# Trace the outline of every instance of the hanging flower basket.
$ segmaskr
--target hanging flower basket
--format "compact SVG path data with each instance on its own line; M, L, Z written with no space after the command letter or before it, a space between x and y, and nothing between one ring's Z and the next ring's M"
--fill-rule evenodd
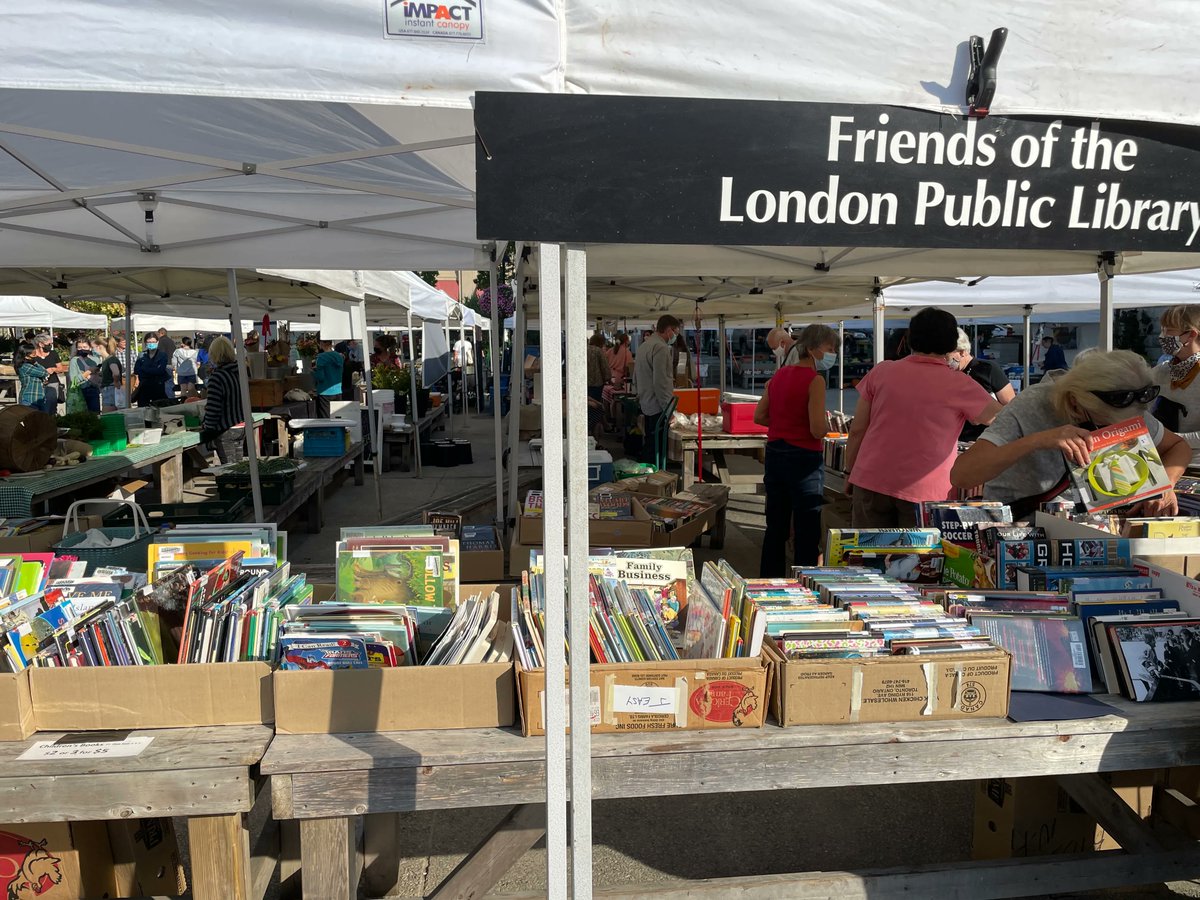
M501 319L511 317L515 310L515 302L513 292L510 286L502 283L497 290L498 298L499 314ZM489 287L476 292L477 303L481 313L488 318L493 318L492 305L492 288Z

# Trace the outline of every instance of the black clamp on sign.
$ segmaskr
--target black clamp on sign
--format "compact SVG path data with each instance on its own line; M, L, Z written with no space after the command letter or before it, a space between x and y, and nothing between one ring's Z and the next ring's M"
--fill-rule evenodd
M987 116L996 90L998 61L1005 45L1008 32L1008 28L998 28L993 31L985 52L983 38L973 34L969 40L970 66L966 89L966 103L971 117L982 118Z

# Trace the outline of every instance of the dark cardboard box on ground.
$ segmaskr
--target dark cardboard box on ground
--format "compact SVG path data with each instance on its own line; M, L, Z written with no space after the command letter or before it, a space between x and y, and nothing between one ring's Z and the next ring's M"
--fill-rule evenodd
M36 729L29 683L29 671L25 670L17 673L0 673L0 741L21 741L27 739Z
M506 727L516 723L516 702L512 662L437 666L407 666L385 669L348 669L321 671L275 671L273 679L276 732L282 734L308 734L382 732L409 730ZM496 590L501 594L501 619L508 620L510 584L460 584L459 599Z
M658 497L671 497L675 495L679 485L679 476L675 473L666 470L620 480L620 489L643 495Z
M841 724L856 722L893 722L1002 717L1008 715L1011 657L1003 650L973 652L932 656L891 656L850 659L786 660L770 637L764 641L764 656L774 668L771 712L783 726ZM932 698L926 671L933 671L935 687Z
M590 702L593 733L718 729L735 727L758 728L764 723L771 673L762 659L692 660L605 664L593 664L590 668ZM516 663L523 733L527 736L544 735L545 669L526 670ZM663 708L666 712L644 712L648 708Z
M715 527L719 510L715 507L710 507L707 511L698 515L682 524L676 526L669 531L661 527L656 527L654 534L654 546L663 547L686 547L691 545L703 535Z
M634 548L647 548L653 546L655 524L637 499L633 498L631 505L633 519L589 519L589 542L592 547ZM519 516L516 532L518 541L522 544L533 546L544 546L545 524L544 517Z
M483 551L469 551L460 553L459 560L459 574L460 582L486 583L503 581L505 577L504 553L502 549Z
M1099 826L1095 820L1074 803L1053 777L1033 777L1017 779L990 779L977 782L975 794L974 831L972 855L974 859L1002 859L1060 853L1069 854L1118 849L1120 845ZM1100 777L1109 782L1119 796L1144 820L1150 815L1156 786L1163 780L1163 770L1143 770L1134 772L1102 773Z
M136 728L199 727L221 725L270 724L274 719L270 666L261 662L104 667L34 668L29 673L33 712L37 731L75 731Z
M22 535L7 537L0 537L0 555L15 553L37 553L50 552L53 546L63 539L63 525L59 522ZM79 531L85 531L102 526L102 515L79 517Z

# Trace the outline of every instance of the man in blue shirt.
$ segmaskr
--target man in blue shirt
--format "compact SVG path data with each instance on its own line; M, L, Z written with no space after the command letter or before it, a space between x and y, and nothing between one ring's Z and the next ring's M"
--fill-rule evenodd
M1058 369L1064 370L1068 369L1064 351L1061 345L1057 343L1052 335L1047 335L1042 338L1042 369L1043 373Z
M341 399L344 358L340 353L334 351L332 341L320 340L318 344L320 351L315 359L313 367L314 379L317 393L316 400L316 414L318 418L329 418L331 401Z

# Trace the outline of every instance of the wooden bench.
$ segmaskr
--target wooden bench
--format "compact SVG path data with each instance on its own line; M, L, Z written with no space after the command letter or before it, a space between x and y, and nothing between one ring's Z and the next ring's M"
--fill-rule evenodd
M132 731L129 737L149 737L152 741L136 756L93 756L20 761L17 757L40 741L54 741L64 736L60 733L38 733L27 741L0 743L0 821L11 823L72 822L167 817L186 817L190 844L191 892L195 900L257 900L263 896L277 864L277 843L271 834L252 850L247 818L258 798L266 797L254 772L271 739L272 727L259 725Z
M1002 719L712 731L593 735L592 798L600 799L1043 776L1058 776L1062 787L1130 852L981 862L957 862L900 871L777 875L605 890L603 896L641 897L916 896L1013 896L1200 877L1200 850L1193 840L1169 849L1095 773L1200 764L1200 733L1192 704L1139 704L1110 698L1118 713L1096 719L1016 724ZM369 889L385 892L395 878L394 814L405 811L513 805L510 815L439 887L434 897L483 896L543 834L545 793L544 738L524 738L511 729L275 737L261 769L271 780L274 816L281 820L299 820L300 859L304 898L355 898L359 866L354 840L354 816L367 815L366 848L375 865Z
M263 511L269 521L281 523L304 508L307 527L310 533L320 533L324 523L323 512L326 489L349 463L353 463L354 485L361 486L364 482L364 444L360 442L353 444L341 457L309 457L305 459L306 467L296 474L292 494L280 505Z

